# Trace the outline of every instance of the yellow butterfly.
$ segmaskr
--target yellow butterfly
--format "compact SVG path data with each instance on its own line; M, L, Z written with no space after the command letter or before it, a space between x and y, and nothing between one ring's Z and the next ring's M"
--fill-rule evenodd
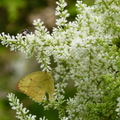
M18 82L16 86L16 89L22 92L30 97L34 100L38 102L41 102L44 97L46 92L47 92L49 96L49 100L52 100L53 99L54 87L54 81L51 74L47 72L42 71L38 71L27 75Z

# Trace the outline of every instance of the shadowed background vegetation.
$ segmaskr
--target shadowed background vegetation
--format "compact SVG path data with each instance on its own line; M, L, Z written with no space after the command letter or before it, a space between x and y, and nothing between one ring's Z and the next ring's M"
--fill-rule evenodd
M10 51L9 46L7 49L4 45L3 47L0 43L0 120L16 120L15 116L15 112L10 108L7 97L6 98L7 94L12 92L15 93L24 105L25 108L26 106L29 110L30 108L30 113L38 116L37 120L40 116L45 116L50 120L57 120L58 116L57 111L53 110L48 111L44 111L42 106L37 103L33 101L27 96L22 93L18 92L14 87L18 81L19 80L27 74L34 71L38 71L39 69L39 64L37 64L37 60L36 62L34 55L33 57L29 59L25 59L25 57L23 53ZM28 29L29 31L34 32L34 27L32 24L33 20L36 19L40 18L44 23L48 30L52 32L52 27L55 27L55 18L56 18L54 14L56 5L54 0L0 0L0 17L1 15L0 22L0 33L5 32L5 33L9 33L11 35L16 35L17 33L21 33L24 29ZM67 8L70 14L70 16L68 19L71 21L75 19L76 13L75 8L76 10L75 4L76 0L66 0L67 4L68 4ZM73 81L70 81L70 82L67 89L66 90L66 98L71 97L74 95ZM83 2L89 5L93 4L94 0L83 0Z

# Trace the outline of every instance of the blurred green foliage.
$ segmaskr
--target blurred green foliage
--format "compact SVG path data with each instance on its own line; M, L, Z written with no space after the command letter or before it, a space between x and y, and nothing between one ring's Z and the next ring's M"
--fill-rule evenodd
M117 46L119 49L120 47L120 37L119 36L117 37L112 40L113 44Z
M58 119L57 115L57 111L53 110L48 111L44 111L42 106L41 106L33 101L28 97L22 93L16 91L14 87L17 81L22 77L28 73L39 70L39 66L35 60L35 58L32 58L28 60L25 60L24 55L21 54L17 52L11 52L8 47L7 49L4 45L3 47L0 43L0 120L16 120L15 116L15 112L10 108L7 98L7 93L13 92L17 94L18 98L20 98L21 102L25 104L23 105L28 108L32 114L34 114L40 117L45 115L49 120L56 120ZM43 19L42 20L45 22L45 26L51 31L53 26L55 26L55 20L54 11L56 6L55 1L56 0L0 0L0 17L1 15L0 23L1 27L0 28L0 33L4 32L12 35L16 35L18 33L22 33L20 32L24 29L29 29L30 31L34 31L34 26L33 28L32 21L37 18ZM67 8L70 14L69 20L74 20L75 16L76 16L75 5L76 0L66 0L68 4ZM74 83L70 82L68 88L66 88L66 98L67 98L74 95L75 89L73 86ZM89 5L93 4L94 0L83 0L83 2ZM48 21L44 21L47 19Z
M1 0L0 3L1 8L3 5L7 10L8 16L8 20L12 22L16 21L17 19L18 17L19 19L19 13L18 9L21 9L25 7L26 5L26 1L22 0L9 0L11 1L7 0Z

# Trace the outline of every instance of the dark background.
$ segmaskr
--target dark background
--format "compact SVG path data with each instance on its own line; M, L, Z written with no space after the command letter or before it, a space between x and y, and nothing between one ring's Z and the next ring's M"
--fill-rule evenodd
M18 92L14 87L19 80L27 74L34 71L38 71L39 69L39 65L35 59L33 55L33 57L29 59L25 59L25 57L23 53L10 51L10 50L9 46L7 49L4 45L3 47L0 43L0 120L17 120L15 117L15 111L11 110L10 106L9 105L7 97L6 97L8 93L15 93L20 100L20 102L24 104L24 108L25 107L29 109L31 114L37 115L37 119L40 117L45 116L50 120L58 120L58 112L54 110L44 111L43 107L37 103L33 101L27 96L22 93ZM28 29L29 31L34 32L34 27L32 24L34 19L36 19L40 18L48 29L50 31L52 31L52 27L55 27L55 15L54 15L56 4L55 5L55 0L0 0L0 33L5 32L6 34L8 33L11 35L16 35L17 33L21 33L24 29ZM76 0L66 0L67 4L68 4L67 8L70 14L69 21L73 21L76 15L76 9L75 4ZM66 98L71 97L72 97L74 93L73 83L71 80L66 90ZM89 5L93 4L94 0L83 0L83 2Z

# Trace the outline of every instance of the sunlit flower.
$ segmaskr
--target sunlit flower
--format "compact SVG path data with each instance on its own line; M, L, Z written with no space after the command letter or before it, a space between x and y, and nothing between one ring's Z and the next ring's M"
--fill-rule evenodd
M48 103L43 102L44 109L48 109L52 107L58 110L59 118L62 120L86 120L109 119L114 120L120 118L120 100L116 101L120 96L120 73L119 75L120 67L120 52L118 44L113 44L113 40L116 38L120 40L120 4L120 0L97 0L93 6L88 6L80 1L78 0L76 4L77 9L77 13L75 21L70 22L66 19L69 17L69 14L65 7L66 7L67 3L63 0L58 0L55 14L59 17L56 20L57 27L53 28L52 33L49 32L40 19L34 20L33 24L35 27L35 32L27 35L23 37L21 34L14 36L7 35L3 33L0 35L1 43L7 47L10 46L10 49L15 51L18 50L24 53L28 58L35 54L37 60L40 64L40 68L44 71L49 71L53 70L53 75L55 82L55 88L54 99L52 102ZM13 94L9 94L8 96L12 109L16 110L17 118L21 119L23 117L22 114L27 118L34 120L35 116L31 115L27 115L29 111L20 104L18 99ZM76 91L74 97L65 99L65 91L69 80L73 80ZM51 62L56 64L53 69L51 66ZM40 120L45 120L45 118L40 118Z

